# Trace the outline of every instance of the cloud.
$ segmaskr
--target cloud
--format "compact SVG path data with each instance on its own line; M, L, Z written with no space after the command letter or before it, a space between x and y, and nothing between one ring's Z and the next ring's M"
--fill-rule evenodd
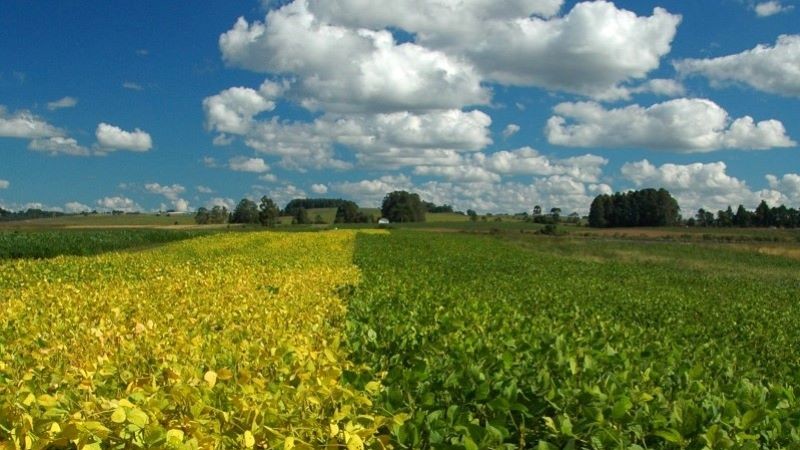
M450 181L467 182L497 182L501 180L501 176L484 168L472 165L460 165L458 166L417 166L414 171L416 175L442 177Z
M30 141L28 148L33 151L49 153L49 154L54 156L60 154L75 156L89 156L91 153L89 149L80 145L75 139L67 137L57 136L47 138L41 138Z
M316 194L326 194L328 191L328 187L324 184L312 184L311 189L312 192Z
M152 148L152 140L149 134L137 128L131 132L123 130L116 126L105 123L100 123L96 130L96 137L98 144L104 151L123 150L128 150L138 152L146 152Z
M727 167L724 162L698 163L683 165L674 164L654 165L647 160L631 162L622 166L621 171L623 178L630 181L638 188L647 187L667 189L677 198L685 217L689 217L700 208L715 211L731 206L735 209L740 203L749 209L755 208L760 201L764 200L773 205L781 203L785 197L776 189L754 191L742 180L727 174Z
M249 196L257 202L263 196L270 198L278 205L286 205L290 200L300 198L306 198L308 195L304 190L292 184L285 184L278 187L268 186L262 186L256 185L251 187L253 190Z
M341 182L331 183L331 189L353 199L363 206L372 206L379 205L385 195L392 191L403 190L413 190L413 186L409 177L401 174L402 175L388 175L372 180L364 180L353 182Z
M150 193L161 195L170 201L174 210L180 212L184 212L189 211L190 207L188 201L179 196L186 191L185 187L179 184L167 185L161 185L158 183L149 183L145 185L145 190Z
M488 104L490 94L482 85L480 77L470 64L441 52L409 42L398 44L389 31L350 28L321 21L309 11L305 0L297 0L269 13L264 22L249 23L241 17L232 29L222 35L219 40L223 58L228 65L265 73L292 75L298 79L287 94L308 109L341 112L385 112L459 108L467 105Z
M563 159L554 158L539 154L536 150L529 147L524 147L519 149L507 151L499 151L489 154L480 153L464 156L458 156L458 160L451 164L445 163L437 165L429 163L419 165L413 170L416 175L442 178L454 182L491 182L495 183L501 181L503 176L517 176L521 175L538 176L566 176L581 182L597 183L601 177L603 168L609 162L604 158L589 154L581 156Z
M793 9L793 6L789 5L782 5L780 1L774 0L763 2L758 3L754 6L754 10L757 16L762 18L789 11Z
M13 114L9 114L5 108L0 105L0 137L6 137L28 139L46 138L60 136L64 136L64 131L50 124L38 117L27 111L19 111Z
M115 210L127 212L134 212L143 210L135 201L126 197L116 196L112 197L107 197L97 200L97 205L107 210Z
M143 86L137 83L128 81L124 81L126 82L123 82L122 87L129 90L141 91L145 90Z
M229 198L225 198L217 197L218 198L213 198L206 202L206 208L210 209L215 206L219 206L224 207L231 211L235 208L236 203L233 199Z
M530 147L524 147L510 151L499 151L488 155L478 154L473 158L484 167L496 173L512 175L532 175L541 176L566 175L581 181L592 182L597 182L601 176L603 167L608 163L607 159L591 154L563 159L558 159L545 156Z
M216 159L212 157L206 156L201 159L204 166L208 168L219 168L220 166Z
M250 158L241 156L230 158L228 167L233 171L257 173L262 173L267 172L271 169L269 167L262 158Z
M780 177L773 175L767 175L766 178L771 189L776 190L782 193L786 199L787 206L796 207L800 206L800 175L791 172Z
M205 194L209 194L214 193L214 190L213 189L202 185L198 185L197 187L196 185L196 190L200 193Z
M225 90L216 95L204 99L203 106L205 112L207 128L213 131L238 135L247 134L252 127L254 116L262 112L275 110L276 105L275 101L287 87L266 80L258 90L241 87L234 87ZM219 143L226 146L230 141L224 141Z
M595 195L612 193L611 187L601 183L583 183L565 175L556 175L534 179L531 183L479 181L467 182L448 182L430 181L419 184L413 183L411 179L403 175L397 176L386 176L376 179L331 184L333 190L356 200L361 206L379 206L384 196L393 190L405 190L418 193L423 200L441 204L449 204L460 210L474 209L480 212L519 212L532 210L535 205L541 205L548 209L552 207L560 207L565 213L576 211L583 214L587 213L590 204Z
M270 173L266 173L259 176L258 179L264 181L271 183L275 183L278 181L278 177L274 174Z
M162 195L170 200L176 200L180 195L186 191L185 187L179 184L167 185L163 185L163 186L158 183L149 183L145 185L145 190L150 193Z
M90 206L77 202L69 202L64 205L65 212L70 213L76 213L87 212L91 210Z
M710 100L681 98L647 107L632 105L616 109L607 109L593 102L561 103L554 108L555 115L548 120L545 132L551 144L575 147L637 148L681 152L685 153L706 152L723 149L762 150L780 147L791 147L797 145L786 134L783 124L776 120L767 120L756 123L749 115L732 121L726 111Z
M439 0L428 2L409 0L395 1L391 4L353 0L311 0L310 9L325 20L356 27L377 28L397 27L415 34L416 44L464 58L476 67L484 79L508 85L533 86L609 99L618 98L625 93L619 91L620 84L636 79L642 79L659 66L660 59L668 53L681 18L661 8L654 9L651 16L638 16L632 12L617 8L612 2L600 1L579 3L563 17L553 17L560 9L562 1L540 2L521 1L505 2Z
M744 84L761 91L787 96L800 97L800 73L798 69L800 65L800 35L780 35L774 46L758 45L754 48L737 54L707 59L690 59L674 62L676 70L684 76L695 75L701 75L709 79L713 85L718 87L727 83L737 83Z
M503 137L507 139L519 132L521 128L520 127L519 125L511 123L506 126L502 133Z
M50 102L47 103L47 110L53 111L64 108L71 108L77 105L78 101L76 98L67 96L60 99L56 101Z
M10 184L10 182L6 180L0 179L0 189L5 189L9 188Z

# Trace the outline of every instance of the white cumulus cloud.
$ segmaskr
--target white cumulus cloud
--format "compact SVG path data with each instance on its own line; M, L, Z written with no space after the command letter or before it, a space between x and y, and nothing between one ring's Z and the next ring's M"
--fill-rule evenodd
M312 184L311 189L312 192L316 194L326 194L328 191L328 187L324 184Z
M225 90L216 95L207 98L203 101L203 105L206 117L206 126L211 130L223 133L242 135L246 134L252 126L254 117L260 113L273 110L276 106L275 100L279 97L286 86L266 80L258 90L242 87L233 87Z
M107 197L97 200L96 204L102 208L109 210L114 210L128 212L132 212L141 211L142 209L135 201L129 198L120 196L116 196L112 197Z
M680 152L706 152L723 149L762 150L780 147L790 147L796 145L786 134L783 124L776 120L754 121L751 117L746 116L732 120L724 109L710 100L681 98L645 107L633 105L615 109L607 109L593 102L561 103L554 108L555 115L547 121L546 134L549 142L556 145L579 147L639 148Z
M28 148L34 151L48 153L52 155L65 154L75 156L87 156L91 154L89 149L81 145L73 138L58 136L47 138L43 138L35 139L29 142Z
M262 158L251 158L240 156L229 159L229 166L230 170L242 172L261 173L267 172L271 169L269 167Z
M0 105L0 137L6 137L28 139L46 138L60 136L64 136L64 131L54 126L37 116L27 111L18 111L13 114L9 114L4 106Z
M747 85L761 91L787 96L800 97L800 35L780 35L774 46L764 45L758 45L754 48L737 54L707 59L688 59L676 62L675 67L678 72L684 75L701 75L709 79L713 85L719 86L728 83L737 83Z
M672 164L654 165L647 160L642 161L626 163L621 169L623 178L630 181L638 188L665 188L677 199L685 217L691 217L700 208L715 211L731 206L735 209L740 203L749 209L753 209L762 199L773 205L781 203L786 197L776 188L754 191L744 181L727 174L727 165L723 162L685 164L687 165Z
M772 0L768 1L762 2L757 3L754 7L755 12L758 17L768 17L777 14L789 11L793 9L793 5L783 5L780 1L776 0Z
M138 152L146 152L152 148L152 140L149 134L137 128L133 131L126 131L116 126L105 123L100 123L96 130L96 137L98 144L104 151L123 150L128 150Z
M66 108L71 108L76 106L78 102L77 98L67 96L58 100L47 103L47 109L51 111Z
M10 186L10 182L6 180L0 179L0 189L6 189Z
M267 14L266 21L249 23L241 17L232 29L222 35L219 41L223 56L227 64L260 72L291 75L298 77L288 94L307 108L344 112L385 111L460 108L466 105L487 103L490 95L481 85L481 79L470 64L441 52L411 43L397 43L389 31L350 28L321 21L309 11L305 0L297 0Z
M92 209L87 205L83 204L79 202L69 202L64 205L65 212L70 213L78 213L87 212Z
M400 28L415 34L417 44L464 58L478 68L483 78L503 84L535 86L611 99L626 95L619 85L634 79L642 79L659 66L660 59L669 52L681 17L657 7L650 16L638 16L607 1L583 2L561 17L551 17L559 12L562 1L513 1L505 2L438 0L423 2L412 0L401 0L388 3L357 0L311 0L310 10L327 21L359 28L381 29L389 27Z
M521 128L519 125L512 123L506 126L502 133L503 137L507 139L519 132Z

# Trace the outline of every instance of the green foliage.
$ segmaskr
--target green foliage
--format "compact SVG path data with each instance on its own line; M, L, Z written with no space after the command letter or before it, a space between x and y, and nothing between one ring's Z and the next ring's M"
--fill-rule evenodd
M361 212L357 204L351 201L343 201L337 208L336 214L334 222L337 223L366 223L368 219L366 215Z
M258 223L260 223L264 226L269 227L273 227L276 225L279 215L279 209L272 199L264 196L261 199L258 209L257 218Z
M644 189L639 191L631 191L612 195L603 194L596 197L591 204L589 218L589 225L593 227L609 227L666 226L675 224L680 220L678 202L664 189Z
M400 448L679 449L759 449L797 448L800 443L800 404L795 386L800 382L800 326L800 304L796 302L798 261L713 246L703 253L681 245L552 240L516 241L461 234L433 234L399 230L388 236L360 236L355 258L363 277L350 298L347 334L352 359L369 367L368 373L383 374L382 389L374 408L398 419L390 429L393 443Z
M383 201L381 209L382 216L388 219L393 223L416 222L424 222L426 209L418 194L404 191L395 191L386 195Z
M132 230L77 230L0 232L0 260L7 259L32 258L49 258L61 255L91 255L111 251L163 243L186 239L209 233L205 231L130 229Z
M230 220L231 223L248 224L254 224L259 223L259 209L255 202L244 197L237 205L231 215Z

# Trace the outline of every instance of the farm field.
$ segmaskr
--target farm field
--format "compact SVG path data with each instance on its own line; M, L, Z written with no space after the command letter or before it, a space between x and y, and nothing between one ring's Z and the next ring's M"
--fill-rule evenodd
M22 258L45 258L63 255L91 255L116 250L156 245L190 238L213 233L212 229L176 230L167 230L154 228L140 229L95 229L55 230L47 228L8 231L0 229L0 260Z
M95 255L0 261L0 448L203 448L440 448L635 449L800 448L800 405L795 387L800 384L799 328L800 251L786 242L779 253L754 245L641 241L579 237L556 238L513 232L494 235L396 229L389 231L247 232L206 235L155 247Z
M28 229L78 227L85 228L108 227L172 227L176 225L182 226L195 225L194 214L143 214L126 214L116 215L106 214L72 215L58 217L4 222L0 222L0 229Z

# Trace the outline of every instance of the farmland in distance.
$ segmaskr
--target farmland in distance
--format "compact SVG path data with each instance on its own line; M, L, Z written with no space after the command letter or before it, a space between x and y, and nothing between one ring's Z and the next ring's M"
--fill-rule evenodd
M0 262L0 448L440 448L635 449L798 448L800 361L797 293L800 289L800 261L794 242L663 241L598 235L539 236L511 227L492 234L468 227L438 232L433 229L351 230L308 232L233 232L180 236L178 242L122 245L42 260L20 257Z

